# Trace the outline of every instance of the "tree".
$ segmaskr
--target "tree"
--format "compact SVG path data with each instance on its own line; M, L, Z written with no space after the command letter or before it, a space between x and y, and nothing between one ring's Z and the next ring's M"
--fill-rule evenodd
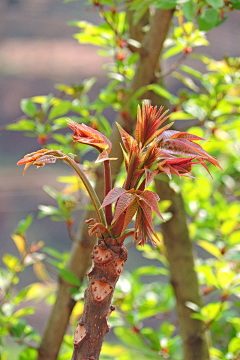
M194 180L178 184L175 179L169 183L158 174L155 179L155 185L160 198L165 201L165 210L173 216L166 223L161 225L165 247L159 246L156 251L144 245L145 256L158 259L169 268L172 285L174 289L185 359L208 359L208 348L204 332L211 326L216 348L210 348L210 355L224 360L227 351L230 356L237 358L239 345L238 339L235 335L239 325L236 315L228 300L229 294L238 294L238 260L236 256L236 243L239 235L238 218L233 220L231 214L239 214L239 206L235 199L235 184L237 180L236 153L227 151L228 146L233 147L239 136L237 128L238 118L237 86L239 79L239 59L229 58L219 63L206 56L191 54L195 47L208 44L203 31L207 31L220 24L222 17L230 10L239 8L238 2L195 2L189 1L185 3L157 1L127 3L127 13L110 2L93 2L92 7L98 10L105 22L99 26L82 22L74 23L82 29L76 36L80 42L88 42L106 47L104 54L114 52L115 63L109 67L110 83L93 103L89 103L87 93L95 80L90 79L77 86L60 85L59 90L73 97L74 101L47 97L41 99L41 110L31 99L23 100L22 107L29 119L7 126L12 130L27 130L35 133L47 149L59 149L59 144L48 144L47 135L60 142L64 153L73 152L80 156L86 149L76 144L72 147L69 136L63 137L54 131L65 126L65 119L60 118L72 110L77 114L75 120L96 126L101 131L110 131L102 112L108 106L118 111L117 122L132 135L136 113L136 104L143 98L149 98L153 104L166 103L166 98L174 108L169 120L197 119L196 126L188 131L202 137L205 130L212 141L205 149L224 160L226 164L223 175L215 173L216 183L211 184L205 179L199 191ZM127 323L127 331L123 326L123 322L118 322L115 332L127 345L141 350L141 357L155 357L159 352L165 358L168 353L175 359L179 358L178 336L171 337L174 328L170 322L162 324L157 334L150 327L141 328L141 321L160 312L170 312L173 306L170 287L157 284L152 284L151 291L141 283L140 276L146 274L169 273L162 266L137 269L128 281L132 288L129 293L120 289L115 301L118 306L118 318ZM61 278L56 302L38 352L38 359L56 359L75 302L82 293L77 289L69 291L69 283L78 286L86 271L89 263L87 258L96 240L87 236L86 227L82 227L77 236L81 241L74 244L66 270L60 267ZM22 254L21 263L9 256L4 258L11 274L5 291L7 300L16 275L25 266L24 259L39 249L26 249L23 235L30 221L26 220L24 231L19 227L14 238ZM198 240L198 244L216 258L211 264L203 260L197 266L200 284L205 284L202 292L218 294L221 300L217 302L213 299L203 308L194 264L190 237ZM41 216L51 215L54 221L58 218L66 222L71 235L71 222L75 201L48 189L49 193L58 200L59 209L41 208ZM168 93L162 79L168 74L172 74L191 90L181 90L178 97ZM120 141L117 129L113 127L113 149L111 155L119 159L114 163L113 175L117 177L123 158L116 145ZM207 64L207 72L203 74L185 65L181 65L189 55ZM221 337L218 324L225 321L230 316L231 327L224 343L220 347ZM27 330L14 314L17 331L10 329L10 334L21 340ZM167 70L161 71L163 59L182 53L181 57ZM102 188L102 171L97 168L95 192L100 196ZM3 307L6 329L9 322L6 312L11 302L4 301ZM190 222L190 236L187 229L183 198ZM178 26L173 26L168 34L173 15L178 19ZM27 348L24 356L36 356L36 352ZM131 350L126 354L122 347L119 355L133 357ZM148 291L155 293L151 301L144 297ZM225 189L232 194L233 199L224 199ZM155 6L155 14L148 14L149 4ZM59 254L47 249L48 253L63 259ZM70 357L67 351L58 358ZM35 258L33 262L42 264L41 259ZM163 292L159 307L157 300ZM223 139L228 144L224 150ZM179 191L182 186L183 199ZM201 169L196 172L201 176ZM163 53L163 45L167 47ZM88 213L87 218L93 217Z

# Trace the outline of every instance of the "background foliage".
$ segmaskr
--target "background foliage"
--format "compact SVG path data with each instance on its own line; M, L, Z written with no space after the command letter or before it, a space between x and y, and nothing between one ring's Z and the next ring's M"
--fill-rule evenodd
M137 23L150 7L165 9L176 8L170 30L165 42L156 76L162 79L169 75L181 82L181 88L176 95L168 91L168 77L165 83L148 85L133 93L129 90L141 52L140 43L129 37L129 24L125 9L125 2L103 0L88 2L89 9L99 12L102 19L100 26L81 20L70 23L78 28L75 37L81 44L97 45L99 56L107 56L105 67L109 81L94 100L90 100L89 93L98 79L89 77L80 84L56 84L60 96L46 95L21 100L21 108L24 114L20 121L8 125L7 131L22 131L24 135L34 137L44 147L50 149L61 149L66 153L71 153L86 166L87 173L93 183L96 164L91 162L92 156L88 147L72 142L66 123L66 117L87 124L109 136L112 129L105 114L108 107L120 113L123 118L129 114L134 118L139 97L150 90L168 101L171 113L170 120L175 120L175 126L207 139L204 149L219 159L223 172L210 166L213 179L201 168L194 168L197 179L171 180L169 185L177 192L182 191L191 239L194 245L195 265L204 302L202 309L192 302L185 303L192 311L192 317L204 322L212 359L238 359L240 355L240 318L239 314L240 280L240 257L239 253L240 227L239 181L240 163L240 102L239 98L240 58L226 57L221 60L216 60L204 54L204 47L209 45L206 32L218 26L221 35L221 23L227 19L229 11L240 9L240 1L209 0L205 1L165 0L132 1L127 3L128 8L134 12L133 23ZM0 353L3 360L12 358L11 350L8 345L10 337L18 346L18 360L36 359L40 336L28 323L26 316L35 314L35 302L43 300L50 306L54 303L58 276L70 284L69 291L77 302L71 317L71 331L65 335L58 360L70 359L72 351L74 325L83 311L83 293L86 283L66 269L69 253L60 253L45 242L32 243L26 234L34 218L30 215L19 223L11 236L19 252L18 258L8 253L3 256L4 267L0 269L1 300L0 319ZM175 360L182 359L181 343L175 311L175 300L169 280L168 258L163 242L154 250L149 244L140 249L142 256L152 261L152 265L139 267L131 273L124 272L118 284L114 299L117 309L109 319L116 337L110 337L111 343L104 343L101 359L131 359L136 356L140 359L154 359L158 356ZM55 206L39 205L39 219L48 216L54 221L65 221L71 240L76 241L73 226L75 210L91 208L82 185L75 175L58 179L65 184L61 193L46 185L44 189L56 202ZM39 280L18 292L14 288L27 266L32 266ZM158 204L167 221L173 216L168 210L169 202L164 201ZM205 67L203 72L196 70L194 65L200 62ZM170 58L174 60L170 68L166 68L165 61ZM120 172L116 182L124 182L124 173ZM161 236L161 225L156 217L155 225ZM186 58L191 58L192 67L183 64ZM193 51L201 45L201 53ZM148 32L148 24L143 31Z

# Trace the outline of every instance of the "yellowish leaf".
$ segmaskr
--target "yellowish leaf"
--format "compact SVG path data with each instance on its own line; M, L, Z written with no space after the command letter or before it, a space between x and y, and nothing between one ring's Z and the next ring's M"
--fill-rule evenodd
M207 241L201 240L200 239L197 243L197 244L208 252L212 255L219 259L222 259L222 255L220 251L215 244L211 243Z
M12 238L16 245L21 255L22 254L23 254L26 249L26 244L24 238L20 235L14 234L13 233Z
M33 268L34 272L38 279L39 279L44 282L46 282L50 280L50 278L47 271L46 272L46 268L45 265L41 262L37 262L33 264Z
M80 318L83 312L84 305L82 301L78 301L75 306L72 312L71 317L71 322L72 324L75 320Z

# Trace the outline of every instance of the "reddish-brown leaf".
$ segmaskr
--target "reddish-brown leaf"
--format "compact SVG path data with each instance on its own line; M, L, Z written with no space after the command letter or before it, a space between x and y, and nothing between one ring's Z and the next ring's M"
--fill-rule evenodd
M134 201L128 206L125 216L124 223L122 231L122 233L124 232L131 221L137 210L139 206L139 205L136 200Z
M146 188L148 187L151 182L155 177L156 176L157 176L159 172L158 170L152 171L147 168L145 168L145 172L146 180L145 184Z
M116 123L118 127L123 143L126 150L129 153L133 145L136 146L137 146L137 144L136 140L125 131L120 125Z
M34 162L34 165L37 165L38 163L42 164L40 163L55 163L57 159L56 156L52 155L44 155L40 157Z
M113 188L107 195L105 198L101 207L102 208L110 204L120 197L122 194L126 192L126 190L122 188Z
M114 216L112 221L112 225L118 218L127 208L135 199L136 195L128 192L126 192L122 195L121 195L118 201L115 209Z
M157 194L152 192L148 190L145 190L145 191L138 195L141 199L145 201L150 208L155 211L158 216L163 220L164 220L159 210L158 206L158 202L157 201L161 200L160 199Z

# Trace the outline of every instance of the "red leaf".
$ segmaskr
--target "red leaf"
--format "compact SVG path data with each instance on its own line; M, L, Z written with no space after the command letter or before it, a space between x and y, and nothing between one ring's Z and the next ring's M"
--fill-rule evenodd
M115 188L113 189L109 192L105 198L101 207L102 208L110 204L120 197L122 194L126 192L126 190L122 188Z
M103 150L100 154L96 161L94 162L96 163L105 162L103 161L110 160L117 160L117 158L109 158L108 154L106 150Z
M146 181L145 185L146 187L147 188L151 182L159 172L158 170L152 171L148 170L150 169L145 168Z
M39 163L55 163L57 159L56 156L52 155L44 155L40 157L34 162L34 165L37 165Z
M119 199L116 206L114 216L112 221L112 225L117 219L126 209L134 200L136 196L134 196L136 195L128 192L125 192Z
M194 140L198 141L196 140L201 140L206 141L205 139L200 137L196 135L191 134L186 132L175 131L175 134L171 135L170 138L173 139L177 139L175 138L181 139Z
M164 220L159 210L157 201L160 200L157 194L154 193L148 190L146 190L139 195L138 196L146 202L148 206L150 206L151 209L154 210L161 219Z
M133 145L135 145L136 147L137 143L136 140L131 136L117 123L116 123L118 127L123 143L126 150L129 153Z
M138 201L134 201L128 206L127 211L125 215L124 223L122 231L122 233L124 232L131 221L137 210L139 206L140 205L136 202Z
M168 150L168 152L176 155L196 155L200 156L201 154L201 152L193 147L192 144L194 143L189 144L190 142L189 143L185 143L184 140L182 141L174 139L170 139L163 141L163 143L161 144L161 148Z

